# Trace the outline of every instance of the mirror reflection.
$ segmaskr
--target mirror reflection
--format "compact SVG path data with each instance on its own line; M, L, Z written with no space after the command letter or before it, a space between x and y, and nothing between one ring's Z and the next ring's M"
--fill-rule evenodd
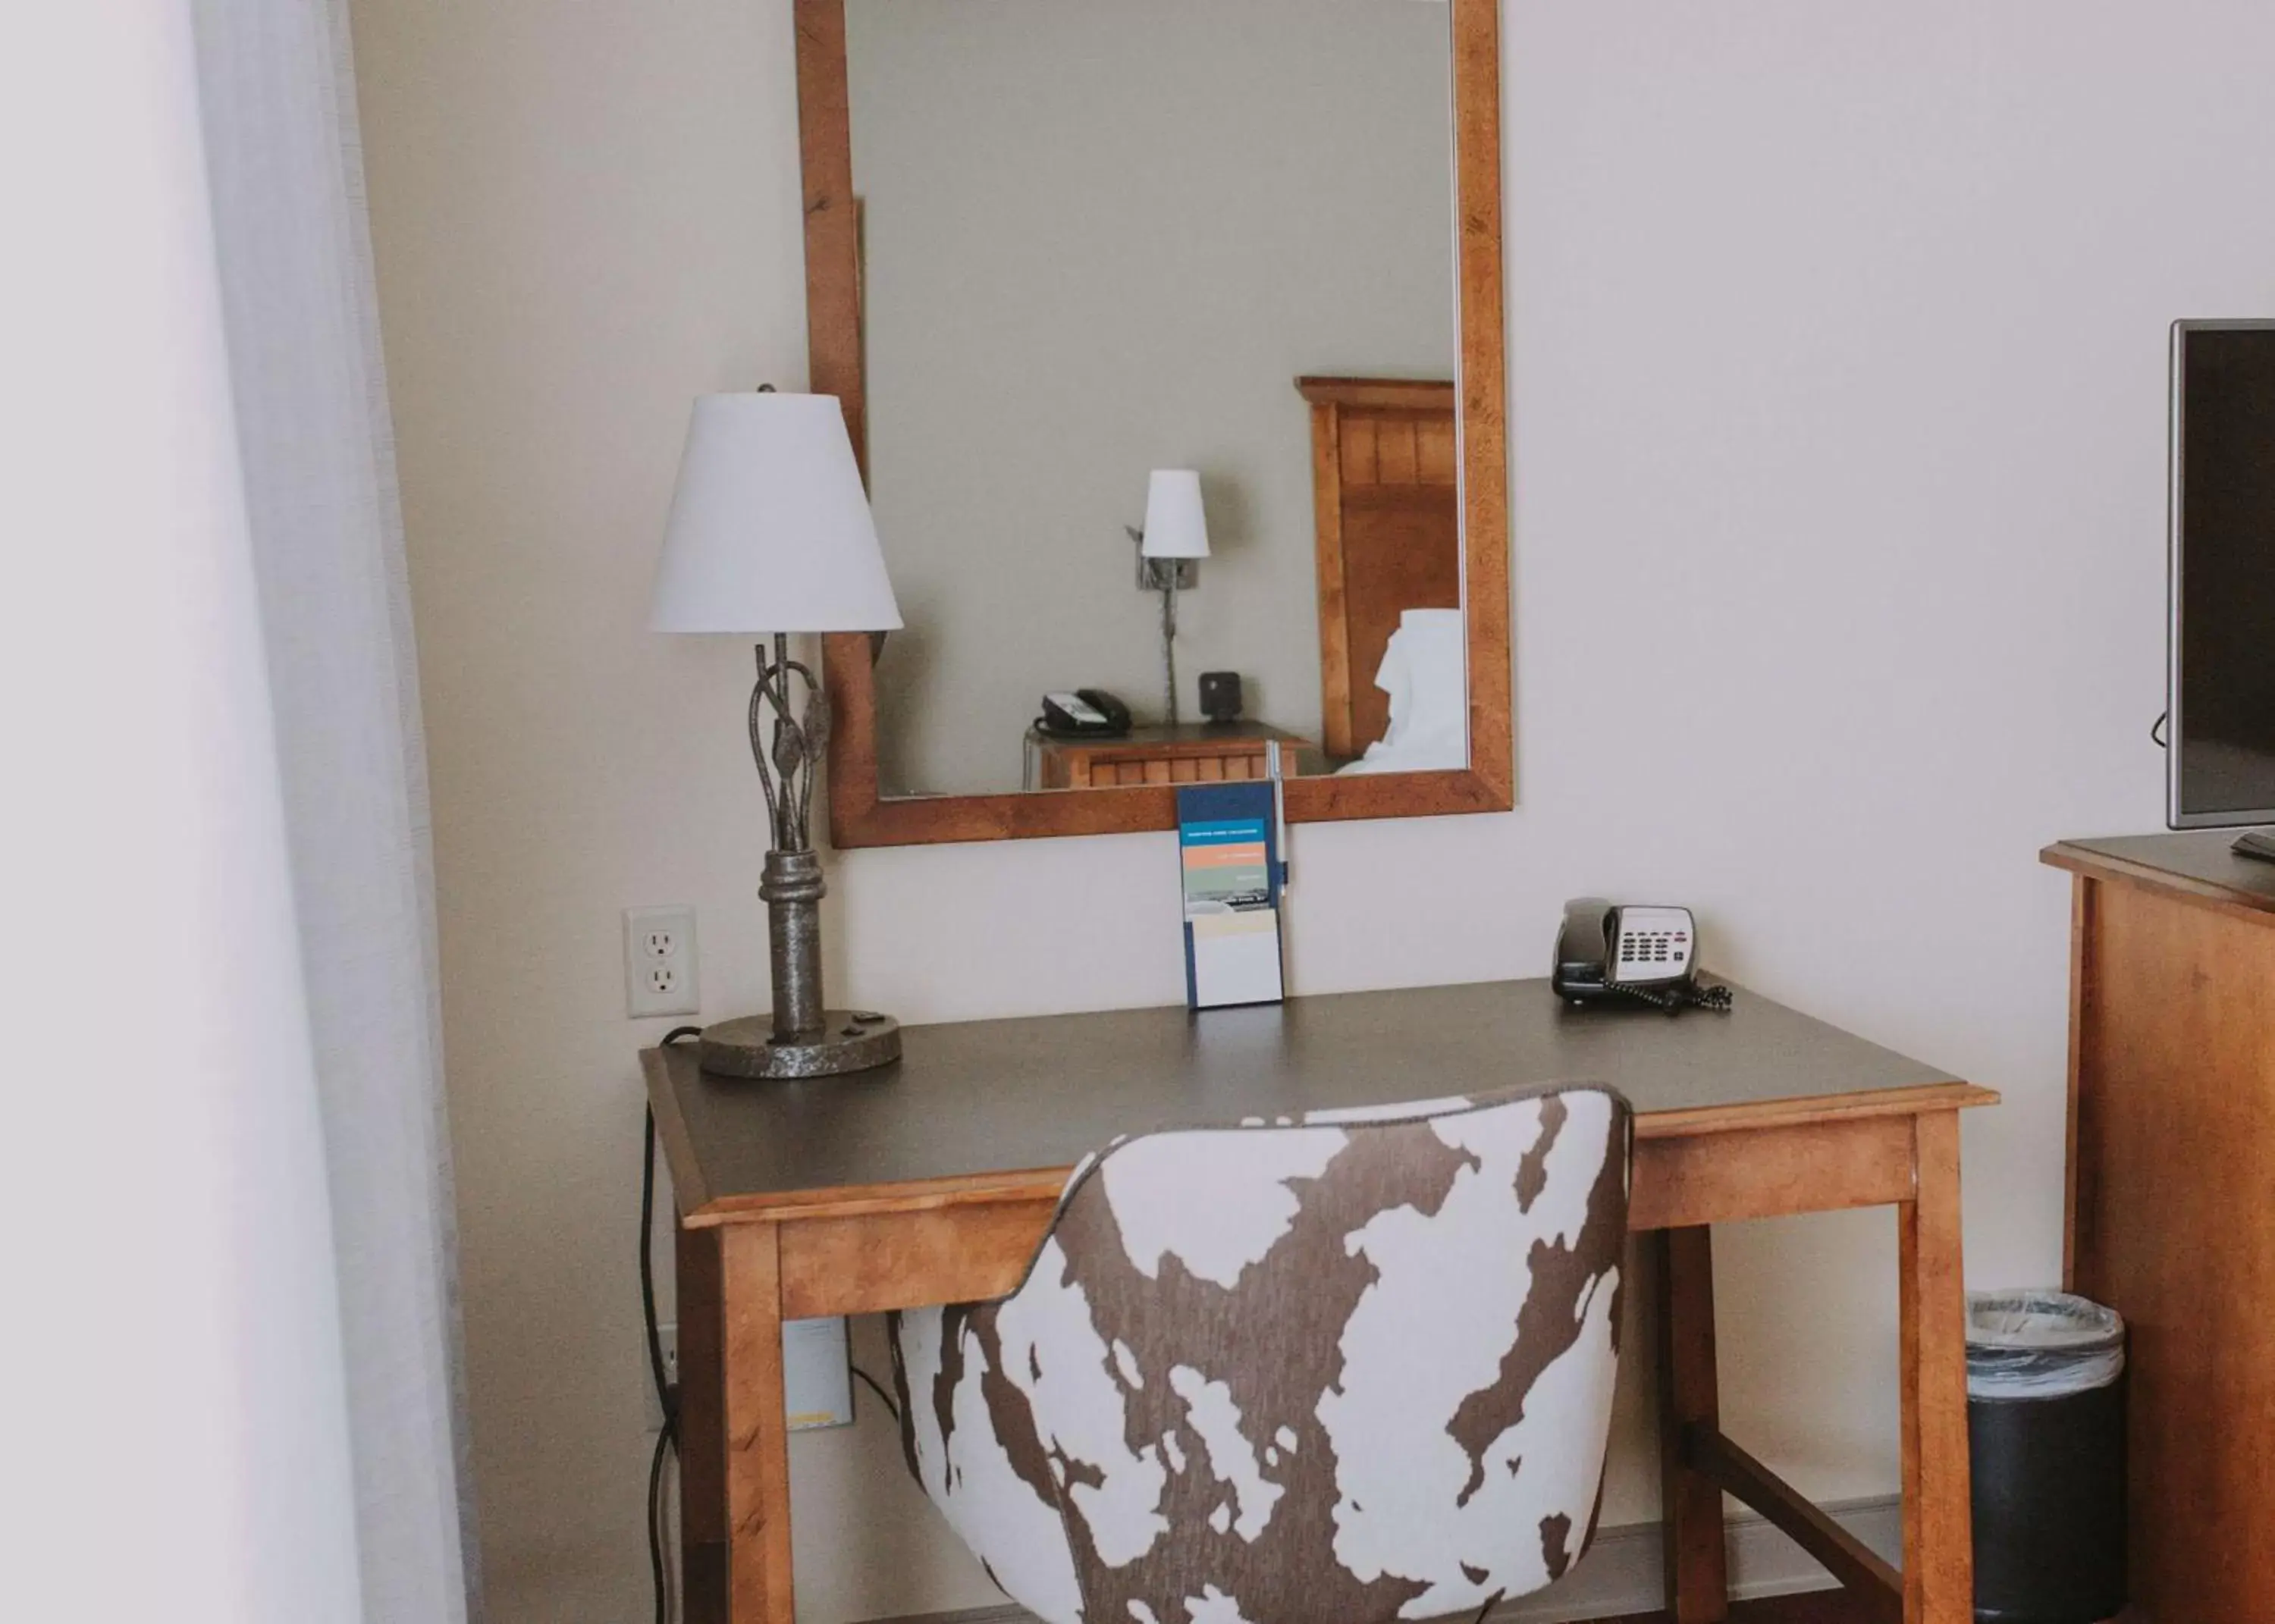
M964 794L1261 777L1266 741L1280 740L1291 774L1461 767L1466 752L1455 383L1456 351L1447 7L1415 0L846 0L852 172L859 208L871 499L907 629L887 640L876 666L880 780L888 796Z

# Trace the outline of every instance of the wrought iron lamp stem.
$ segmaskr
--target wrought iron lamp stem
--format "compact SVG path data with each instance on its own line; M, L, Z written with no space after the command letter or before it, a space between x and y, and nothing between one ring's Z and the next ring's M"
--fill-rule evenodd
M768 906L774 1035L778 1040L809 1039L820 1034L825 1025L818 902L827 893L819 859L811 846L811 811L815 766L827 737L828 716L826 697L807 667L789 658L786 635L775 634L771 660L765 644L757 646L757 679L749 706L750 742L767 800L773 846L766 858L760 894ZM805 684L805 705L797 709L791 684L793 676ZM773 711L770 731L764 714Z
M1179 724L1179 703L1174 651L1176 626L1177 566L1173 560L1164 570L1162 629L1164 649L1167 721L1170 727Z
M807 667L789 658L787 636L777 634L756 650L757 676L748 708L750 744L766 797L771 839L759 894L768 908L772 1016L743 1016L703 1029L699 1064L714 1074L751 1078L816 1078L865 1070L894 1061L902 1054L899 1024L890 1017L873 1011L827 1009L824 1003L819 905L827 890L820 858L811 845L811 820L814 776L827 747L831 720L826 693ZM792 684L804 684L803 706Z
M751 747L766 797L774 846L783 850L809 850L813 769L826 747L830 720L826 696L807 666L789 658L786 635L775 634L771 661L765 644L757 646L757 678L747 711ZM802 713L796 706L791 684L793 676L805 684L805 695ZM775 713L770 733L763 713L769 708Z

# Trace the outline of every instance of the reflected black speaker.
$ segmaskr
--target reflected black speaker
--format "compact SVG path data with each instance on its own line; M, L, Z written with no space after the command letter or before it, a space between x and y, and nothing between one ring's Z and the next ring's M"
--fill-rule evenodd
M1240 720L1243 707L1242 681L1238 673L1227 671L1203 672L1199 678L1200 706L1205 717L1211 722L1228 722Z

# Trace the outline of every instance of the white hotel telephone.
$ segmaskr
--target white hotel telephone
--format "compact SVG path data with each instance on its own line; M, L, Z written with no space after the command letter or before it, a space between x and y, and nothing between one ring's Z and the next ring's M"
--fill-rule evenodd
M1597 897L1569 901L1556 946L1551 986L1559 996L1574 1004L1602 1001L1633 1001L1672 1012L1688 1006L1727 1011L1733 1000L1728 987L1699 981L1697 975L1697 934L1690 911L1678 907L1621 907Z

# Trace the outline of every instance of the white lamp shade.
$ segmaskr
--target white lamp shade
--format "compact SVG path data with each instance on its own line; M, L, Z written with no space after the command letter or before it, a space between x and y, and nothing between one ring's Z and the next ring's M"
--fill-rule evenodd
M1192 470L1155 470L1151 473L1140 555L1149 558L1206 558L1210 554L1198 472Z
M654 588L650 626L661 631L758 633L881 631L902 626L838 400L833 397L753 392L700 397L695 403Z

